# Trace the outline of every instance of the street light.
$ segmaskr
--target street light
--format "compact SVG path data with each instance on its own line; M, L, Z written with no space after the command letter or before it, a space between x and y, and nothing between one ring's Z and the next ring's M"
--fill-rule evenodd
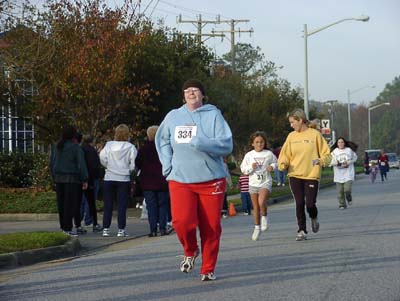
M348 109L348 126L349 134L348 136L350 141L352 141L351 121L351 111L350 104L351 106L350 98L351 94L355 94L355 93L360 91L366 88L375 88L375 86L371 85L367 85L353 91L347 90Z
M307 40L308 36L310 36L321 31L337 24L347 21L360 21L365 22L369 20L369 16L361 16L357 18L345 18L330 24L314 30L308 32L307 28L307 24L304 24L304 35L305 57L305 74L304 95L304 110L307 117L308 118L309 117L308 96L309 96L308 89L308 51Z
M369 147L367 148L371 149L371 129L370 112L373 110L379 107L384 106L384 105L389 106L390 104L389 102L385 102L374 106L368 107L368 145Z

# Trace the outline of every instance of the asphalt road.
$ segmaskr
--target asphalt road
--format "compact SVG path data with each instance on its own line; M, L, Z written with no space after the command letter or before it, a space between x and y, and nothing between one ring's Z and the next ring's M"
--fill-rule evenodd
M224 220L220 255L216 272L218 279L212 282L201 282L198 272L202 260L198 260L194 272L190 274L183 274L178 269L181 258L181 247L174 235L154 239L142 238L127 242L105 252L75 259L25 268L5 282L0 284L0 300L94 300L98 301L113 300L117 301L138 300L372 300L400 300L400 171L389 172L389 180L382 183L379 178L375 184L371 184L368 177L363 177L355 182L353 187L354 203L349 209L339 211L334 187L320 191L318 201L320 225L320 232L316 234L309 232L308 241L295 242L296 227L294 203L290 201L269 207L270 228L257 242L251 241L252 225L252 216L238 216Z

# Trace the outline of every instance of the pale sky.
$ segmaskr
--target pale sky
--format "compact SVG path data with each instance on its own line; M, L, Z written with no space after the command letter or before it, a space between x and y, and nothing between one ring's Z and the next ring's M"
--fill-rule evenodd
M304 47L303 28L306 23L309 32L342 19L366 15L370 17L369 22L347 21L336 25L308 37L309 83L309 91L310 99L321 101L336 99L347 103L347 90L354 91L365 88L351 94L351 101L357 103L373 101L384 88L387 83L392 82L395 76L400 76L400 0L253 0L243 1L221 0L141 0L142 12L150 4L145 13L154 19L163 18L168 26L175 27L184 32L196 32L196 27L190 24L176 24L176 17L182 13L182 20L196 20L200 13L203 20L215 20L217 14L221 15L221 19L249 19L250 23L239 23L235 28L245 30L253 28L255 33L250 36L248 33L236 34L236 42L250 43L254 46L260 46L267 59L284 68L279 70L279 76L286 79L294 86L304 87ZM230 43L228 39L212 38L205 43L219 56L229 51ZM204 34L213 30L229 30L229 24L208 24L203 29ZM118 4L119 0L108 0L109 4Z
M249 43L255 47L259 46L267 59L272 61L283 68L278 71L279 76L288 80L293 87L304 87L304 47L303 28L306 23L309 32L343 19L365 15L370 17L369 22L348 21L338 24L308 37L309 94L311 99L317 101L338 100L347 104L347 90L358 91L351 94L351 101L358 104L373 101L384 88L386 84L392 82L395 76L400 76L400 0L251 0L243 1L221 0L141 0L141 10L155 21L159 18L164 19L167 26L174 27L183 32L196 32L196 27L191 24L177 24L177 15L182 14L182 20L196 20L198 15L202 14L202 19L215 21L218 14L223 20L238 19L247 19L251 22L237 24L236 29L246 30L253 27L254 32L251 36L247 33L235 34L236 42ZM219 57L230 50L230 39L212 38L205 42ZM230 30L230 24L209 24L203 27L203 33L210 33L212 29L219 30ZM122 4L121 0L106 0L110 6Z

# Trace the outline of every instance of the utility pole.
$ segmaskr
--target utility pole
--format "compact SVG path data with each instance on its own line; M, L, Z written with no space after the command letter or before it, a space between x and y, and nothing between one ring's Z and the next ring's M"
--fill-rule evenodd
M225 20L221 20L219 14L215 21L209 20L202 20L201 13L196 20L183 20L180 14L177 19L177 23L190 23L197 27L197 34L189 33L182 33L188 35L196 35L198 44L201 45L201 40L202 36L213 37L221 37L221 38L225 37L225 33L230 33L231 52L232 68L232 72L235 72L236 68L235 59L235 33L250 33L250 35L254 32L253 27L247 30L235 29L235 24L243 22L248 22L251 20L241 20L237 19ZM208 33L203 33L202 30L203 27L208 24L220 24L222 23L226 23L230 24L230 30L222 30L217 31L213 29L210 34Z
M208 24L220 24L219 17L218 15L215 21L209 20L202 20L202 16L203 15L199 14L197 20L182 20L182 16L180 14L177 18L177 23L190 23L194 25L197 29L197 33L196 34L192 33L180 33L182 34L192 36L196 36L196 39L199 46L201 45L203 36L212 37L221 37L221 38L225 37L225 34L218 34L213 32L211 33L204 33L202 32L202 28Z
M246 23L250 21L251 20L238 20L232 19L230 20L220 20L220 23L229 23L231 28L230 29L230 30L213 31L213 33L222 33L222 34L226 32L230 33L231 37L230 39L231 45L231 53L232 67L232 71L235 72L236 71L236 67L235 56L236 55L235 50L235 33L246 33L250 33L250 35L254 32L253 28L251 28L247 30L240 30L242 29L235 30L235 26L237 23L246 22Z

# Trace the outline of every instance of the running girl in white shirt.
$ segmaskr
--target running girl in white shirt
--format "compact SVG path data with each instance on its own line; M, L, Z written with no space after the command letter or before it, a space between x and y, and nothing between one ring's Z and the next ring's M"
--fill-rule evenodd
M257 131L250 136L250 144L253 148L253 150L247 153L242 161L241 168L242 173L249 175L249 189L254 211L254 221L255 225L252 237L254 241L258 240L262 230L265 231L268 229L267 212L267 199L272 190L272 178L270 173L277 167L277 158L271 151L267 149L267 141L266 134L261 131ZM260 224L260 218L261 220L261 227Z

